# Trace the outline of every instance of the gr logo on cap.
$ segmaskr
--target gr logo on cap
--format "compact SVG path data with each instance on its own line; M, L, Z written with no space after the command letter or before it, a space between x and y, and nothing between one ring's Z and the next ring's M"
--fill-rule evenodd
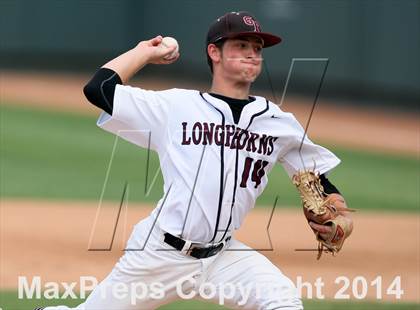
M206 46L212 43L215 43L220 40L247 35L255 35L262 39L264 48L279 44L282 40L280 37L270 33L262 32L259 23L254 16L248 12L244 11L238 12L230 12L220 17L212 23L208 31L206 42Z
M260 29L259 23L251 16L245 16L244 15L243 20L246 25L254 26L254 31L257 32L261 32Z

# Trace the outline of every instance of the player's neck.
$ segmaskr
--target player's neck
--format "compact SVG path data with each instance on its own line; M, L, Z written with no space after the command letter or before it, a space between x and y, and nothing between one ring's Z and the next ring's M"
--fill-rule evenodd
M246 83L236 83L232 81L224 81L219 80L215 77L212 82L212 86L211 87L210 92L213 93L219 94L228 97L238 99L248 99L249 96L250 84Z

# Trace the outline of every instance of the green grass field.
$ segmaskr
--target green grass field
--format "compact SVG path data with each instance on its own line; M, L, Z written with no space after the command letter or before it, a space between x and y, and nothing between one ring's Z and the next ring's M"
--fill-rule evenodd
M303 300L305 309L318 310L331 310L335 309L346 310L383 310L411 310L420 309L420 305L411 303L391 303L369 302L358 302L309 300ZM71 299L69 298L62 300L30 299L17 299L17 292L8 291L6 292L0 292L0 307L4 310L30 310L40 306L66 305L70 307L74 307L84 301L81 299ZM161 310L209 310L228 309L218 305L196 301L183 301L172 303L158 308Z
M115 141L114 136L96 127L96 117L54 112L9 105L1 105L1 176L0 193L1 197L20 197L50 199L77 199L96 200L100 198ZM419 211L419 162L417 158L404 156L399 157L340 148L326 145L343 160L342 164L332 172L330 178L343 193L351 207L358 209L367 209L409 211ZM162 180L160 174L149 195L145 196L147 152L124 141L119 138L117 145L103 199L119 201L125 181L130 185L130 201L156 202L162 194ZM280 165L277 165L269 176L270 181L265 191L258 200L258 205L272 205L277 195L279 198L279 205L300 205L300 200L296 191ZM151 151L148 180L150 184L159 167L157 156Z

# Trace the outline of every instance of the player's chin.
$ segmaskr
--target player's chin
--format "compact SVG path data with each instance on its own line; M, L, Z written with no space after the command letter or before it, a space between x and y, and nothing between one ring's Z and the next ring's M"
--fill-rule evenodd
M255 66L248 68L247 69L242 72L244 72L246 77L252 82L258 77L261 71L259 67Z
M254 82L255 81L257 77L255 76L247 76L245 77L241 77L237 82L246 84L250 84Z
M251 83L255 81L257 78L259 74L259 72L251 70L247 70L242 72L241 78L243 82Z
M247 77L244 82L251 83L253 83L257 78L257 76L250 76L252 77Z

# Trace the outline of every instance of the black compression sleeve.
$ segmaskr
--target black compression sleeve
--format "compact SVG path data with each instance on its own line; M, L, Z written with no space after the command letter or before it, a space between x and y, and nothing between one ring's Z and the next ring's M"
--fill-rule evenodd
M115 90L116 84L122 84L122 80L116 72L110 69L106 68L100 68L95 74L92 78L85 86L83 90L86 97L91 103L111 115L113 110L113 101Z
M334 193L341 194L337 188L328 180L324 174L320 175L320 179L321 185L323 186L325 194L330 194Z

